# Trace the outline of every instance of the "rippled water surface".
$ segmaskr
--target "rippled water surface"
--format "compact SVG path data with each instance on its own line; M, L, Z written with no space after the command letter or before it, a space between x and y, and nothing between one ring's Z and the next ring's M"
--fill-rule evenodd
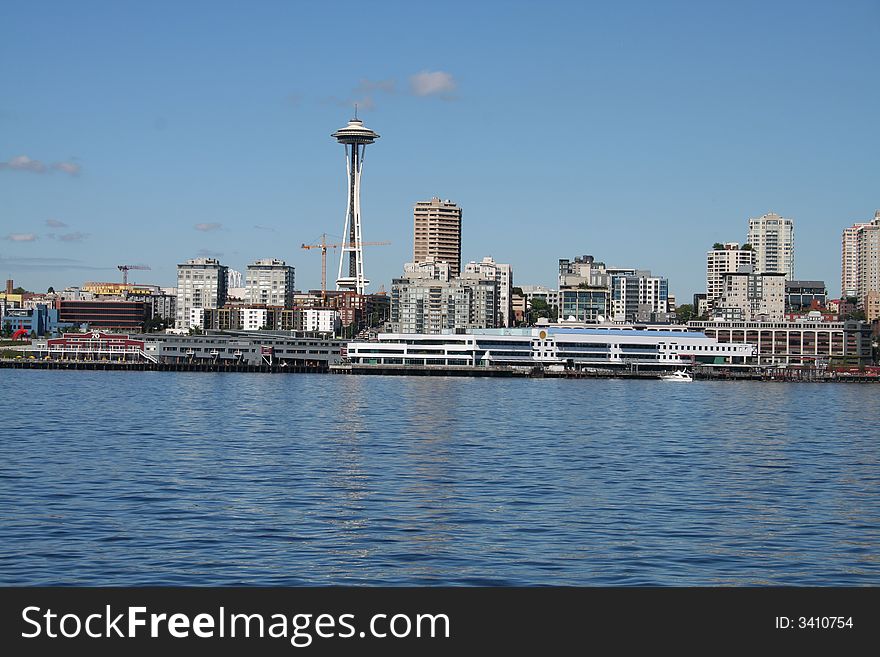
M880 584L880 386L848 384L527 380L239 374L92 372L0 370L5 413L0 450L0 584L177 585L195 584L566 585Z

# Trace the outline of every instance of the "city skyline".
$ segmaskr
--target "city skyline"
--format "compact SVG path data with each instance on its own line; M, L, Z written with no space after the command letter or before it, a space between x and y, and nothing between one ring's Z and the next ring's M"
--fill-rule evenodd
M400 25L442 28L449 18L433 9L379 5L352 66L353 46L339 43L326 19L348 6L321 9L266 3L248 12L220 2L209 14L194 6L176 8L160 3L116 14L99 4L82 9L56 4L48 12L24 6L7 9L0 35L10 65L0 71L0 82L9 93L0 104L0 270L35 291L92 280L117 281L116 264L144 262L153 268L132 280L172 286L178 263L197 257L215 257L238 271L259 258L280 258L295 266L300 289L320 288L320 263L298 246L339 230L343 189L338 152L325 136L351 117L355 101L368 124L383 135L382 149L371 154L364 191L364 240L391 240L380 257L366 258L371 291L390 284L412 252L412 204L435 197L452 199L463 208L462 262L490 257L514 265L518 283L554 286L557 260L571 252L600 254L609 265L648 268L666 277L680 304L703 289L706 252L714 242L746 241L748 219L774 211L796 223L797 278L824 280L830 290L839 290L841 230L871 219L876 208L877 133L871 113L880 93L872 55L880 10L873 4L784 3L756 12L678 4L662 8L640 3L624 9L558 3L540 11L515 3L503 17L487 8L450 4L449 15L456 15L457 49L419 48L419 37ZM704 30L682 27L684 13Z

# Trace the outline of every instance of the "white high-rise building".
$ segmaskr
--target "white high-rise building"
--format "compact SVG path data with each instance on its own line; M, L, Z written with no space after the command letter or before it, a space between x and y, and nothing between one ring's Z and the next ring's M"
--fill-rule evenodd
M849 227L844 229L842 235L841 270L841 297L844 299L848 297L854 297L858 295L859 268L858 263L858 234L861 229L870 225L870 223L856 223ZM875 218L880 215L880 211L876 212Z
M611 280L611 307L613 322L627 322L638 321L640 315L645 313L652 315L664 314L668 312L668 280L663 277L652 276L650 271L637 270L632 274L614 275Z
M247 298L248 303L290 308L293 304L293 300L295 280L295 270L293 266L286 265L285 261L276 259L261 259L247 266L246 282Z
M780 321L784 320L785 300L785 277L783 273L772 273L760 274L745 272L730 272L723 275L724 292L715 303L715 316L732 321L757 321L761 315L769 321Z
M340 323L340 312L335 309L310 309L302 310L302 330L309 332L334 333Z
M392 280L391 309L390 321L396 332L405 333L427 333L436 334L476 328L496 328L498 320L498 283L473 272L465 272L459 277L450 277L448 262L428 262L424 263L406 263L404 277Z
M755 253L753 249L742 249L738 243L730 242L722 245L720 249L714 248L707 252L706 284L707 302L711 305L712 301L720 298L724 290L723 274L731 272L744 272L751 273L754 269Z
M495 281L498 286L499 314L498 326L508 327L511 323L511 293L513 285L513 272L510 264L496 263L491 256L486 256L480 262L470 261L464 268L464 274L474 274L484 279Z
M857 266L856 293L859 309L865 312L867 322L880 318L880 211L876 211L874 220L859 229L857 233L856 243L857 255Z
M179 329L187 329L191 327L191 310L195 308L210 309L215 309L223 306L226 301L227 291L228 267L221 265L217 259L209 258L197 258L178 265L176 316L175 327Z
M771 212L760 217L749 219L748 242L753 248L755 252L755 273L784 273L787 281L794 277L794 248L793 221Z

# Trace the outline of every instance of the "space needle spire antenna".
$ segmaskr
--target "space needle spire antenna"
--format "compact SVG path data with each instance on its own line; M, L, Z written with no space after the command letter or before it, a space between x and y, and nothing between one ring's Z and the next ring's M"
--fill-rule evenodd
M348 189L346 215L343 236L344 245L341 249L338 278L336 284L339 291L351 290L363 295L369 283L364 274L363 247L360 200L361 176L366 145L371 144L379 137L377 133L365 127L363 121L357 118L355 105L355 118L351 119L346 126L331 134L339 143L344 145L346 157L346 167L348 182Z

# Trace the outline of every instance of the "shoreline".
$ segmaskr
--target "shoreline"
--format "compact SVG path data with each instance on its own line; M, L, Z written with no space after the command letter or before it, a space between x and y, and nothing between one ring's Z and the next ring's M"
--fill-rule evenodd
M0 369L159 372L248 373L287 374L328 374L366 376L435 376L485 378L626 379L657 380L671 370L640 370L632 371L628 369L554 370L535 368L397 365L313 365L218 363L193 362L169 363L115 361L0 359ZM811 383L880 383L880 377L850 373L826 372L822 373L808 370L772 370L761 372L750 372L692 369L694 380L703 381L806 382Z

